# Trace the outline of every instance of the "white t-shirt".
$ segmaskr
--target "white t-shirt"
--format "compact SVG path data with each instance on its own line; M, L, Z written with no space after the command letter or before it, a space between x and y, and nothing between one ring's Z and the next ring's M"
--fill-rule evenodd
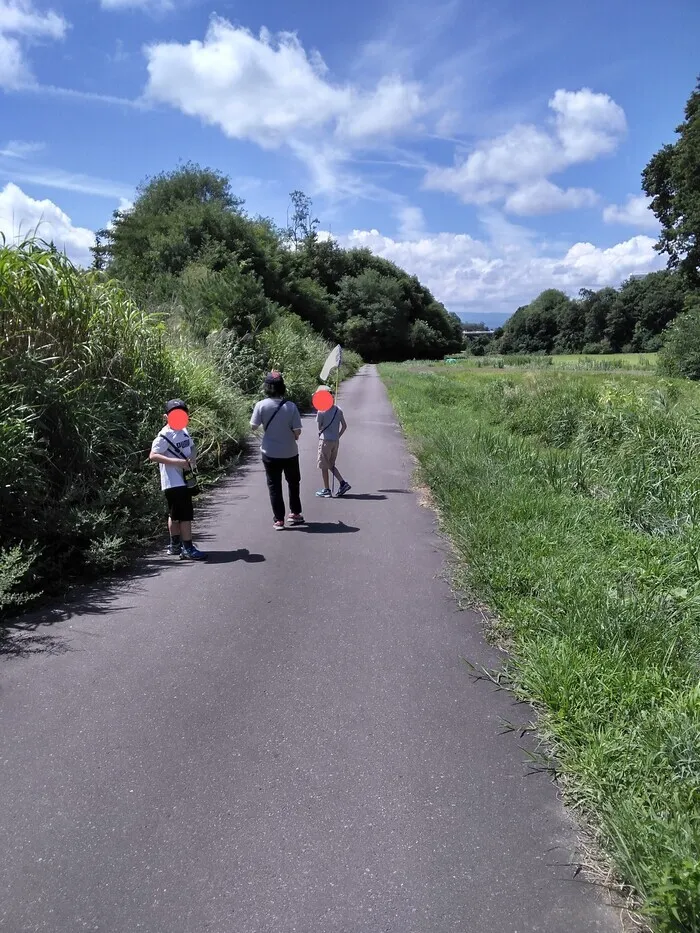
M153 441L151 450L155 453L175 458L176 454L166 442L166 437L173 446L181 452L185 458L190 459L194 456L194 443L187 430L173 430L167 425ZM183 458L183 467L179 468L159 463L161 487L162 490L185 486L183 471L188 468L186 462Z

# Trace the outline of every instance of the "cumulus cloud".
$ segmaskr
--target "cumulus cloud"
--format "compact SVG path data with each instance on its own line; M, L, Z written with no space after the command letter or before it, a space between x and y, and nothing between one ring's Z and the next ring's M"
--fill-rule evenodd
M592 205L598 199L590 189L562 189L548 181L548 176L563 171L573 165L590 161L615 150L626 130L625 112L608 96L585 88L578 91L557 90L548 103L553 115L547 126L540 127L530 124L519 124L500 136L480 142L470 153L450 167L433 167L427 172L424 182L426 188L456 193L465 203L482 204L503 201L507 209L520 214L539 213Z
M589 188L574 188L562 189L545 178L531 184L520 187L506 198L505 207L509 212L520 215L540 215L565 210L593 206L600 200L596 192Z
M90 247L94 245L95 240L94 233L88 229L74 226L69 216L50 200L36 200L27 195L16 184L8 183L0 192L0 232L8 242L15 242L34 235L48 242L54 242L58 249L64 251L76 263L87 266L91 261Z
M655 216L649 208L652 199L642 195L630 195L624 205L608 205L603 212L603 218L606 223L625 225L639 229L652 230L657 230L659 225Z
M319 177L342 161L350 150L410 129L426 107L419 83L408 82L395 75L386 76L370 87L334 82L320 54L307 52L295 34L286 32L275 35L263 28L258 36L219 17L213 17L203 41L157 43L146 48L148 78L145 99L170 105L186 114L218 127L230 138L250 140L264 148L274 149L287 145L308 163L318 163Z
M36 9L32 0L0 0L0 88L13 89L33 82L33 76L24 54L23 41L42 39L61 40L67 31L67 22L63 17L51 10L42 12Z
M13 34L61 39L65 36L67 25L63 17L51 10L42 13L36 10L31 0L0 0L0 32L4 34Z
M417 275L450 310L477 313L485 311L513 312L519 305L526 304L546 288L559 288L574 296L583 287L596 289L609 285L616 286L630 274L643 274L663 267L664 263L654 249L654 239L640 235L606 248L583 242L557 250L537 243L532 231L516 226L495 214L488 218L485 239L479 239L466 234L438 233L407 239L384 236L377 230L356 230L339 240L343 246L366 247Z

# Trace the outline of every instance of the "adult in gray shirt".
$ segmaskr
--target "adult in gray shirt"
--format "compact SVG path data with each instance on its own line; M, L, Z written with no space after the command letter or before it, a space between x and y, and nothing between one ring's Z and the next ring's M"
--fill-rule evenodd
M301 477L297 441L301 433L301 417L296 405L285 398L286 390L284 380L280 373L273 371L266 376L263 387L266 398L256 404L251 419L251 427L255 429L262 427L264 432L261 444L262 459L266 473L275 529L285 529L285 505L282 482L283 476L286 480L289 492L290 512L287 522L291 526L304 524L300 495Z

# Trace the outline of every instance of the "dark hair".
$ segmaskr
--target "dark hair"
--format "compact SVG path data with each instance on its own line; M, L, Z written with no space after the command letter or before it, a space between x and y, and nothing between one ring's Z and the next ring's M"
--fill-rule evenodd
M271 398L280 398L284 396L286 392L286 387L282 375L278 372L274 370L265 377L263 389L266 395Z
M286 387L284 381L281 379L274 382L266 382L263 387L263 390L266 396L270 398L282 398L286 393Z

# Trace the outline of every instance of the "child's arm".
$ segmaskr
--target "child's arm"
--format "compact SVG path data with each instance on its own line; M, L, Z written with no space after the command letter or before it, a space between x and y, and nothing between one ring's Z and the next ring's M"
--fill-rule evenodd
M153 442L149 457L149 461L172 467L183 469L189 466L189 461L185 459L171 456L165 452L168 448L167 443L161 434Z
M177 467L182 469L191 462L179 458L169 457L165 455L151 451L149 457L150 461L168 466Z
M341 411L340 416L340 423L339 440L346 431L348 426L344 416Z

